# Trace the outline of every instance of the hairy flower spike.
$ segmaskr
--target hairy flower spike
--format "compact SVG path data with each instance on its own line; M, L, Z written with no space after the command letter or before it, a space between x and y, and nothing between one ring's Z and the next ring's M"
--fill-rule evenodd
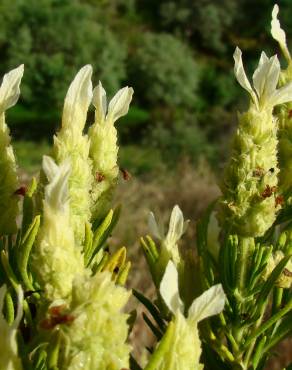
M187 317L184 316L183 305L180 298L178 288L178 273L172 261L169 261L160 285L160 293L165 303L174 316L171 322L171 333L167 331L165 336L169 336L166 347L160 352L160 356L154 352L145 370L154 368L152 365L155 360L155 370L184 370L203 369L203 365L200 364L201 348L201 343L197 326L198 322L210 316L218 314L223 310L225 303L225 295L221 285L215 285L194 300L189 309ZM160 344L158 344L157 351L158 353ZM164 338L162 338L161 343L163 342Z
M116 285L111 279L111 274L108 272L98 272L95 276L89 277L78 277L74 280L71 307L71 313L75 318L71 324L62 326L63 332L68 339L69 346L65 352L65 356L60 366L60 370L104 370L106 369L119 370L123 368L129 368L129 357L130 347L126 342L128 332L127 319L127 315L121 312L129 297L130 293L125 288Z
M44 291L45 298L49 301L66 298L71 292L73 279L75 275L84 273L83 260L80 249L75 247L74 234L70 222L70 216L68 186L68 180L70 176L70 163L67 161L58 166L50 157L44 156L43 161L43 169L47 177L49 182L45 189L45 198L43 202L43 222L38 237L37 244L32 253L32 267L36 274L39 283Z
M0 192L1 196L0 201L0 211L1 215L0 222L0 236L7 234L14 234L17 229L16 220L19 210L19 197L14 193L19 187L15 157L10 143L11 139L9 134L9 130L5 122L5 111L16 104L20 94L20 84L24 69L23 64L17 68L4 75L0 90Z
M80 70L71 84L67 93L64 105L61 130L54 138L54 157L59 164L65 160L70 158L71 168L71 174L69 178L70 210L71 220L74 230L76 241L80 246L84 240L85 228L85 224L90 218L90 192L92 183L91 162L89 159L89 148L90 144L87 135L83 135L83 131L86 121L87 113L92 97L92 85L91 81L92 67L88 65Z
M280 88L276 89L280 72L280 66L276 56L269 58L262 52L258 66L253 75L253 89L246 76L241 59L241 52L238 47L234 54L235 65L234 69L236 77L241 86L248 91L251 97L251 103L248 111L239 116L239 126L234 139L231 159L226 169L224 183L222 187L223 195L221 221L230 227L232 232L245 237L255 237L262 236L274 222L276 213L280 206L277 201L277 187L278 183L277 176L279 171L277 160L277 123L273 115L273 109L275 105L282 104L292 99L292 82Z
M7 323L3 315L3 309L5 296L7 289L5 285L0 288L0 346L0 370L21 370L22 368L21 362L18 356L16 334L17 336L17 329L21 320L23 312L22 302L23 300L23 291L19 286L18 295L18 304L16 317L14 321L11 326Z
M95 123L89 128L89 136L91 141L90 148L90 157L92 160L93 168L92 168L95 181L93 184L92 199L92 216L93 220L103 218L110 208L110 204L115 187L117 182L119 170L117 163L118 148L117 143L117 132L114 123L121 117L127 114L133 93L133 89L128 87L119 90L109 103L107 110L107 106L106 93L100 81L99 84L93 91L93 104L95 108Z
M276 112L279 123L279 163L280 165L279 186L284 193L292 188L292 168L291 164L292 160L292 114L291 116L292 108L292 99L279 107ZM282 29L278 18L279 8L277 4L276 4L273 9L272 15L271 30L272 37L278 42L283 53L288 63L287 68L281 71L279 84L281 85L292 82L292 65L291 56L287 46L285 31Z

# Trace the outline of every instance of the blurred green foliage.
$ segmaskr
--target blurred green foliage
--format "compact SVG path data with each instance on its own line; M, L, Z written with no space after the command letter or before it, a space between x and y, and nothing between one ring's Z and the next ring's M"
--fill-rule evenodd
M177 38L169 34L163 33L155 33L147 32L141 36L135 54L131 60L131 73L130 77L135 83L134 88L140 98L144 98L148 106L153 107L161 105L172 107L194 108L196 101L196 94L199 70L189 47ZM140 79L134 78L140 75Z
M245 97L235 80L232 72L233 66L232 54L236 45L243 49L246 68L251 71L263 47L270 54L277 52L276 45L269 36L271 11L274 0L238 0L77 0L0 0L0 38L1 74L21 63L25 63L25 73L22 85L22 95L19 104L8 113L13 135L18 139L41 142L51 136L60 123L63 100L69 84L80 67L88 63L92 64L95 72L94 83L101 81L111 96L121 85L132 85L135 90L135 97L128 116L119 122L120 140L127 148L121 158L125 163L139 172L148 171L155 161L171 166L183 156L188 156L195 162L203 155L218 165L218 157L224 158L230 134L235 127L236 111L241 108ZM292 0L279 0L282 23L287 32L288 38L292 39ZM89 120L94 119L90 113ZM136 146L137 154L133 154Z

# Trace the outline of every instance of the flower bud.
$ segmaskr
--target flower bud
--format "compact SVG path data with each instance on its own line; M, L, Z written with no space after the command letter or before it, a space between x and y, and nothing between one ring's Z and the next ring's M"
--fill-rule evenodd
M178 243L180 239L186 230L188 225L188 221L184 221L183 213L182 212L178 205L173 208L170 219L168 231L166 235L164 233L163 227L158 225L155 218L154 214L150 212L148 220L148 225L151 232L153 236L157 238L161 243L158 253L158 257L155 264L155 280L158 286L164 273L167 265L170 260L174 263L177 268L180 269L180 266L183 262L179 252Z

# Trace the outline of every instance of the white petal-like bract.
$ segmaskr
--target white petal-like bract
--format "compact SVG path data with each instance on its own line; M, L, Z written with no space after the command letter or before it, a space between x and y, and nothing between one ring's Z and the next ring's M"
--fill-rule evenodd
M285 57L289 62L291 58L287 45L286 39L286 35L284 31L281 27L280 23L278 19L279 7L277 4L275 4L272 13L271 30L271 34L274 39L278 42Z
M96 109L95 114L96 121L100 122L104 120L107 110L107 103L106 92L102 85L101 81L99 81L99 84L94 88L92 102L95 108Z
M133 89L128 87L123 87L125 88L120 89L116 94L111 100L109 103L108 110L108 118L112 120L114 122L120 118L128 113L130 103L132 99L132 96L134 91Z
M162 240L164 237L163 232L162 234L161 230L158 225L154 214L152 213L154 212L150 212L148 216L148 227L152 235L156 238L160 240Z
M54 165L54 161L48 156L43 156L43 169L50 183L45 187L45 202L50 205L53 209L61 209L66 206L69 199L68 185L68 181L70 173L70 162L67 160L60 164L60 166Z
M188 314L188 319L194 322L198 322L210 316L218 314L223 310L225 303L226 298L221 284L216 284L218 285L213 286L206 291L193 301L193 302L189 309Z
M233 56L235 62L234 67L234 72L238 82L245 90L249 92L255 104L257 103L257 98L246 75L243 65L242 58L242 53L241 51L237 46Z
M170 260L167 265L166 269L160 284L160 293L165 303L171 312L175 314L178 310L183 313L184 307L183 303L180 298L179 294L178 279L178 273L174 263Z
M24 69L24 65L20 65L20 66L12 70L8 73L4 75L2 85L1 83L0 92L0 110L3 112L9 108L15 105L19 97L20 93L20 83L23 75Z
M65 100L63 112L62 123L62 127L69 127L74 124L80 126L79 129L84 127L86 120L88 108L92 100L92 84L91 80L92 72L92 68L89 64L80 69L70 86L67 93Z

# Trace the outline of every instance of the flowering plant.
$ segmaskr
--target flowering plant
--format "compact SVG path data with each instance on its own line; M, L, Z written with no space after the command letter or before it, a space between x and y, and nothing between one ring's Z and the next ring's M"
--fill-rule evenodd
M131 317L123 311L131 293L125 286L130 266L124 247L110 253L106 242L119 217L119 208L111 208L112 196L119 177L116 121L128 112L133 93L133 88L123 87L107 104L106 93L100 82L94 90L91 83L92 67L87 65L80 70L71 84L65 99L61 128L55 136L52 157L44 156L38 180L33 179L27 189L19 184L16 161L5 119L5 111L17 103L20 92L20 84L24 69L21 65L4 76L0 89L0 330L0 370L102 370L143 369L131 354L128 338ZM277 4L272 12L272 36L278 41L289 66L282 71L277 56L269 57L263 52L250 82L244 70L241 51L237 47L234 54L234 72L239 84L249 93L250 103L247 111L239 115L231 156L226 168L221 186L222 196L210 205L197 225L197 255L181 250L179 243L188 225L179 206L173 208L167 233L159 226L152 212L149 216L150 234L140 239L156 290L157 298L153 303L141 293L132 291L149 312L144 318L157 340L143 366L145 370L248 369L259 370L264 368L273 347L292 332L292 260L292 231L291 224L292 196L291 167L292 160L291 123L292 86L291 59L278 18ZM94 122L85 134L88 109L92 103L95 110Z

